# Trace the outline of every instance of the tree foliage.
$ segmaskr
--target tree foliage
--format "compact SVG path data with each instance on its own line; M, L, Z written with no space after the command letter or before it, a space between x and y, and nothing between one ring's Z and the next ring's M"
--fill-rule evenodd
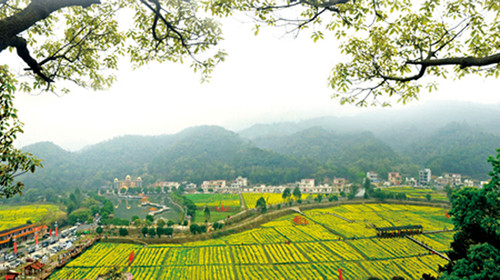
M255 29L257 34L261 24L276 26L286 26L290 32L296 33L308 27L313 29L311 37L315 42L329 35L339 40L341 53L347 58L333 67L329 80L330 85L334 91L333 97L340 97L341 103L353 103L363 106L371 104L389 105L394 98L399 102L405 103L417 98L422 89L430 91L437 89L436 79L445 79L452 75L458 79L471 74L499 77L500 71L500 40L498 27L500 23L500 1L494 0L464 1L460 0L432 1L350 0L300 1L276 0L246 0L240 1L212 0L211 11L220 16L230 15L236 9L253 13L258 22Z
M27 74L35 78L23 83L23 90L43 89L56 90L56 82L67 81L75 83L79 86L95 89L108 88L115 79L114 73L118 68L118 59L127 56L135 68L153 61L183 62L187 57L191 57L192 67L202 72L204 78L208 77L214 66L226 56L222 50L199 57L219 42L221 33L219 25L212 19L198 17L200 7L196 1L166 1L162 0L148 1L142 0L138 1L120 0L105 1L91 0L26 0L22 1L3 1L0 7L0 52L10 48L15 49L18 56L28 65ZM125 16L131 20L122 20Z
M472 74L498 77L500 70L500 40L498 27L500 22L500 3L496 0L463 1L459 0L438 1L342 0L311 1L265 0L208 0L204 1L128 0L101 1L97 0L6 0L0 2L0 53L6 50L13 51L27 66L19 87L23 91L42 91L67 92L72 84L97 90L109 87L114 81L120 58L126 57L135 68L151 62L182 62L189 60L194 71L200 71L203 79L209 77L213 68L226 57L225 51L213 49L221 41L221 29L215 19L197 15L230 16L236 10L252 13L257 21L256 34L261 24L291 27L291 32L296 32L313 26L312 39L316 41L330 34L341 42L340 50L348 58L334 66L329 79L335 97L340 97L341 103L372 104L389 104L392 96L404 103L417 98L423 87L431 91L437 88L436 80L446 78L452 73L457 79ZM23 183L13 184L12 173L34 171L40 162L26 154L19 153L9 145L17 133L22 133L16 116L11 115L10 129L1 125L3 135L11 137L0 143L2 150L2 179L3 196L11 196L21 191ZM265 167L257 166L248 171L249 175L260 174L265 178L273 178L276 172L282 177L293 177L294 171L267 171ZM4 66L2 66L2 93L7 92L12 96L15 84ZM217 165L215 170L226 173L231 171Z
M14 51L26 65L24 76L30 78L20 81L20 91L39 91L68 92L71 84L96 90L105 89L115 81L120 57L128 57L133 67L139 67L152 61L163 62L182 62L190 57L192 69L201 73L203 79L208 78L214 66L225 58L224 51L210 50L222 39L219 25L213 19L197 17L200 7L196 1L169 1L163 0L147 1L113 0L109 1L89 0L7 0L0 2L0 53L6 50ZM0 145L1 150L0 197L10 197L22 191L24 185L20 182L14 183L14 177L23 172L34 172L37 167L41 166L40 161L28 154L14 148L12 144L18 133L22 133L21 124L17 118L12 102L16 84L6 66L0 66L0 90L2 106L0 130L1 134ZM132 17L127 21L122 19L125 17Z
M300 200L302 195L302 194L299 187L295 187L292 194L293 196L296 200Z
M491 178L490 182L480 189L469 187L464 188L457 191L452 194L452 209L449 213L452 217L453 223L457 231L451 245L452 251L449 255L451 262L445 266L441 279L497 279L500 275L500 258L499 258L500 246L500 148L496 157L491 157L487 160L492 164L493 169L490 173Z
M282 194L283 201L284 199L285 201L289 199L291 196L291 192L289 188L285 188Z
M14 143L18 133L22 133L22 123L18 120L17 111L13 105L14 94L15 90L14 85L15 82L11 74L7 71L6 67L0 65L0 102L1 106L0 111L0 198L4 197L8 198L18 193L22 194L24 186L22 182L15 182L16 177L27 172L34 172L36 168L42 166L40 160L28 153L14 147Z

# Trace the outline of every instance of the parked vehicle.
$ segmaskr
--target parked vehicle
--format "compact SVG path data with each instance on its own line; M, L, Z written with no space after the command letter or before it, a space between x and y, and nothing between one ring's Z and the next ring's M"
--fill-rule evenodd
M33 246L31 246L27 248L27 252L30 253L36 252L35 251L35 247Z
M42 247L45 247L43 248L48 247L49 243L48 241L44 241L43 243L42 241Z
M5 259L7 261L12 261L16 259L18 257L14 254L10 254L6 256Z
M8 264L10 268L14 268L20 265L22 263L18 260L15 260L9 263Z

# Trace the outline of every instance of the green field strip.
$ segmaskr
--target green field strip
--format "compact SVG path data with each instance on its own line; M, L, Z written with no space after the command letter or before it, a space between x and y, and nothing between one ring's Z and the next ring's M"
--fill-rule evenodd
M161 267L159 273L159 275L163 275L164 271L166 268L167 255L168 257L169 255L170 248L168 248L164 255L163 254L163 258L160 266Z
M416 279L409 273L408 273L406 268L401 266L401 265L396 262L393 262L396 267L397 267L406 274L407 277L408 275L409 279Z

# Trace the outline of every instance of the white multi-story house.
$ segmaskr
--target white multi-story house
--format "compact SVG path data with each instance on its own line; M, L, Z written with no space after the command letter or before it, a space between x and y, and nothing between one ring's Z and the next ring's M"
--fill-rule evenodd
M461 185L462 183L461 178L461 174L451 174L450 177L450 183L456 186Z
M164 192L171 192L175 190L180 187L181 184L177 182L165 181L158 181L160 182L156 182L150 186L155 187L160 187L163 191Z
M310 190L314 188L315 184L315 180L313 179L302 179L299 184L300 191L305 193L310 192Z
M429 168L425 168L425 169L419 171L419 184L422 185L429 185L431 182L431 171Z
M372 171L368 171L370 172L367 172L366 177L369 179L371 183L378 183L379 181L378 174Z
M203 181L201 187L205 193L210 192L210 190L214 192L223 193L221 192L226 192L229 190L226 186L226 181L224 180L213 180L209 181Z

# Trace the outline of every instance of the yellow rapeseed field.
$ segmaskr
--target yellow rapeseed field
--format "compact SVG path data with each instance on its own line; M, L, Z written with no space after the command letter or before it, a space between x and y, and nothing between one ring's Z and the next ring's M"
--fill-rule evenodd
M99 275L115 267L133 274L135 279L338 279L339 269L342 269L343 279L365 279L371 276L375 276L381 279L389 279L397 275L409 279L419 279L423 273L437 274L438 265L442 265L448 262L406 238L377 238L374 225L386 225L423 224L424 230L438 228L451 227L451 223L439 215L444 213L440 208L378 204L367 205L345 205L324 209L304 211L309 223L305 225L295 225L292 221L295 215L290 215L264 224L260 227L217 239L175 245L167 244L145 245L98 243L60 270L52 274L50 279L94 279ZM415 238L440 251L448 250L453 232L416 235ZM133 262L128 266L129 255L133 251L135 255Z
M57 205L36 205L16 206L12 206L4 205L0 207L0 231L22 225L29 221L35 223L43 221L44 219L50 222L64 214Z

